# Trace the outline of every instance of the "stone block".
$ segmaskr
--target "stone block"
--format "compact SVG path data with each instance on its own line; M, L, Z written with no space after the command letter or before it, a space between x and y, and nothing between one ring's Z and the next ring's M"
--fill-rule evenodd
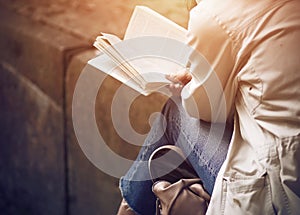
M132 10L136 4L141 4L139 0L114 1L98 0L92 2L84 1L39 1L33 0L25 2L18 0L12 2L0 1L0 49L0 122L0 212L7 214L114 214L121 199L118 187L118 179L95 167L83 153L77 141L72 122L72 99L75 85L83 67L88 59L95 56L94 50L76 54L88 48L100 31L115 33L121 37L124 33ZM148 97L139 96L133 100L128 96L133 92L129 89L124 89L117 91L121 86L119 82L109 77L104 77L105 79L99 91L95 104L96 119L99 131L108 147L118 155L132 160L136 157L139 147L131 144L118 134L118 130L131 126L137 133L146 134L150 127L148 121L149 117L152 113L160 110L166 98L158 94L154 94ZM173 4L174 0L170 0L166 2L145 0L144 3L183 25L186 25L186 11L183 20L181 12L185 9L179 1ZM122 128L116 128L112 121L112 106L116 107L115 111L119 113L116 119L120 124ZM119 106L114 106L112 102L116 100L116 93L121 97L117 99ZM130 101L130 108L128 112L123 110ZM121 123L129 117L129 122ZM135 143L141 144L142 140Z
M56 104L53 100L28 79L19 74L15 69L7 64L0 63L0 70L0 153L0 214L45 214L58 215L65 214L65 166L63 138L63 112L61 107Z
M0 0L3 5L10 8L20 14L42 22L59 29L63 29L69 33L89 41L93 42L96 36L101 32L113 33L121 37L124 35L128 22L133 10L136 5L144 5L153 9L186 28L189 14L188 13L187 2L182 0L124 0L120 1L116 0L83 0L79 1L67 0L52 0L44 1L32 0L24 2L24 0L18 0L10 1Z
M87 42L74 37L61 29L57 29L40 22L31 20L26 17L22 16L10 11L4 7L0 7L0 32L1 36L0 45L0 59L14 66L20 73L28 78L33 82L60 105L64 104L63 103L64 69L67 62L70 49L73 53L76 50L85 49L90 46Z
M95 56L95 51L90 51L85 53L82 53L73 58L67 71L66 81L67 109L67 134L68 156L69 187L70 197L70 214L115 214L121 199L120 193L118 187L119 177L112 176L103 170L99 170L84 154L79 144L74 131L72 115L72 101L75 87L78 82L78 78L82 72L87 60ZM99 71L95 77L104 80L99 88L94 105L95 109L95 118L97 123L99 134L103 137L105 144L117 155L132 160L136 157L140 147L135 145L128 141L118 134L118 130L112 121L112 113L118 112L118 116L115 120L119 125L130 126L139 134L147 134L150 128L148 120L151 114L155 112L159 112L167 98L159 94L155 94L145 97L140 95L133 99L130 97L132 90L122 85L121 83ZM76 113L82 118L86 117L86 113ZM88 95L86 91L82 91L83 98ZM128 117L130 124L122 121ZM125 110L129 101L129 112ZM143 138L140 143L133 143L141 145L143 141ZM119 91L117 90L121 87L125 87ZM96 83L91 80L90 84ZM80 143L84 145L90 143ZM124 173L128 170L124 168ZM80 128L84 130L89 128ZM86 103L82 100L82 104Z
M68 159L69 187L69 208L70 214L115 214L120 201L120 194L118 188L118 180L102 172L93 165L84 154L79 145L76 137L74 131L72 119L72 100L75 86L78 78L88 59L95 57L95 49L78 55L72 60L69 67L68 67L66 79L67 111L67 137Z

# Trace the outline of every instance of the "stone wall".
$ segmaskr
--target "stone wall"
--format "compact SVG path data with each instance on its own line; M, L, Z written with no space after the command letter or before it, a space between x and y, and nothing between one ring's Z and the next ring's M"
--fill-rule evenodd
M0 0L0 163L0 214L114 214L120 201L120 194L118 188L118 178L112 177L96 168L84 155L77 141L72 122L72 100L75 86L79 76L87 61L95 56L96 52L91 45L94 39L100 31L111 32L121 36L124 32L132 10L136 4L145 4L157 10L182 25L186 25L187 12L183 1L139 1L135 0L119 1L114 0L74 1L67 0L31 1L8 1ZM116 153L127 158L134 159L138 151L138 147L132 146L119 136L113 126L111 116L111 106L114 94L121 84L112 78L106 77L96 101L95 109L99 129L109 147ZM140 133L146 133L149 129L148 118L152 113L160 110L166 98L158 94L147 97L139 96L132 105L129 117L133 127Z

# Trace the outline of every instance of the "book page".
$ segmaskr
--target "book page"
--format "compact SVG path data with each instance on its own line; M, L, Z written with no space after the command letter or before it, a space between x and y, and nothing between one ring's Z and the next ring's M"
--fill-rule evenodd
M176 44L173 46L174 42L168 41L167 38L174 39L185 44L187 39L187 30L179 25L146 6L136 6L132 15L125 34L124 40L128 40L141 37L148 36L162 37L166 39L162 39L157 45L156 56L150 57L142 57L129 63L134 66L141 75L146 74L153 73L153 75L148 75L143 78L148 82L156 82L159 77L164 77L160 75L156 78L154 73L171 74L183 69L186 64L187 64L189 55L188 50L178 50ZM149 48L149 52L153 53L152 47L147 47L147 41L145 41L143 45L142 40L135 39L135 43L131 49L134 49L136 53L146 53ZM158 56L167 56L172 51L172 58L182 62L183 65L179 65L166 58ZM161 82L165 82L165 79L161 79Z
M136 6L129 23L123 40L144 36L157 36L166 37L178 40L184 42L186 41L187 30L174 22L147 7L143 6Z
M144 89L145 83L146 85L145 81L131 64L127 61L125 53L121 51L121 54L118 50L120 49L115 48L119 45L117 44L123 41L116 36L115 35L102 33L102 36L98 36L95 41L94 46L107 55L121 68L124 72L134 80ZM128 50L127 46L125 48Z
M119 43L120 42L122 42L122 38L121 40L118 36L111 34L101 32L102 36L109 41L110 45L115 45Z
M152 81L147 84L146 85L144 89L139 86L135 81L124 73L120 67L105 54L101 54L96 57L88 61L88 65L89 65L103 72L124 84L143 95L147 96L148 95L167 85L167 84L171 82L169 81L161 74L157 74L157 73L153 75L149 73L145 74L145 78L149 79ZM162 82L161 81L161 80L166 80Z
M155 44L160 48L156 48L155 52L158 56L135 56L139 53L148 53L147 48L144 43L144 40L136 40L133 42L129 42L125 41L123 45L118 43L123 41L114 35L102 33L102 36L97 38L97 42L95 46L97 47L97 44L101 44L103 39L107 40L110 44L114 44L113 46L105 47L104 46L106 43L103 44L104 52L113 60L118 63L121 69L134 79L138 78L143 82L155 82L170 83L163 77L167 74L175 73L183 69L187 60L188 53L185 53L184 50L179 50L175 47L165 42L165 40L159 40L160 44ZM184 65L180 65L173 60L167 59L163 57L158 57L171 50L173 59L184 59ZM143 88L145 87L146 83L139 86ZM141 83L138 79L136 83ZM154 47L151 46L150 49ZM153 49L151 52L153 53Z
M111 59L108 55L104 54L100 54L100 55L88 61L88 64L107 74L112 77L121 82L140 93L144 95L150 94L143 89L130 77L124 73L120 67L113 61Z
M187 30L170 20L149 8L142 6L136 6L126 31L123 41L114 35L102 33L102 36L98 37L93 45L106 54L102 56L97 57L88 63L103 72L106 73L144 95L147 95L171 82L164 77L167 74L175 73L185 68L188 62L189 50L185 46ZM113 64L116 68L114 70L110 68Z

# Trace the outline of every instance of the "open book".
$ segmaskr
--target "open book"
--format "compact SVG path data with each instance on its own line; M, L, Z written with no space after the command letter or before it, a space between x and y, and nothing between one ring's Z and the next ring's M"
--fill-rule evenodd
M88 62L88 64L120 81L143 95L147 95L158 90L167 85L171 82L165 78L166 74L176 73L180 70L185 69L188 63L188 49L184 48L186 40L186 29L147 7L143 6L136 6L130 20L123 40L114 35L103 33L97 37L94 46L101 51L101 54Z

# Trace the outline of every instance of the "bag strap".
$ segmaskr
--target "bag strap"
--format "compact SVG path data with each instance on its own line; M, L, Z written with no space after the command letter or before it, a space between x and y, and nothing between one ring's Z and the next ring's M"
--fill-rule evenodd
M166 145L161 147L160 147L153 152L150 157L148 162L148 166L150 175L153 182L160 180L165 180L171 183L174 183L179 180L185 178L185 179L194 178L199 178L196 172L188 160L187 160L182 151L179 147L172 145Z

